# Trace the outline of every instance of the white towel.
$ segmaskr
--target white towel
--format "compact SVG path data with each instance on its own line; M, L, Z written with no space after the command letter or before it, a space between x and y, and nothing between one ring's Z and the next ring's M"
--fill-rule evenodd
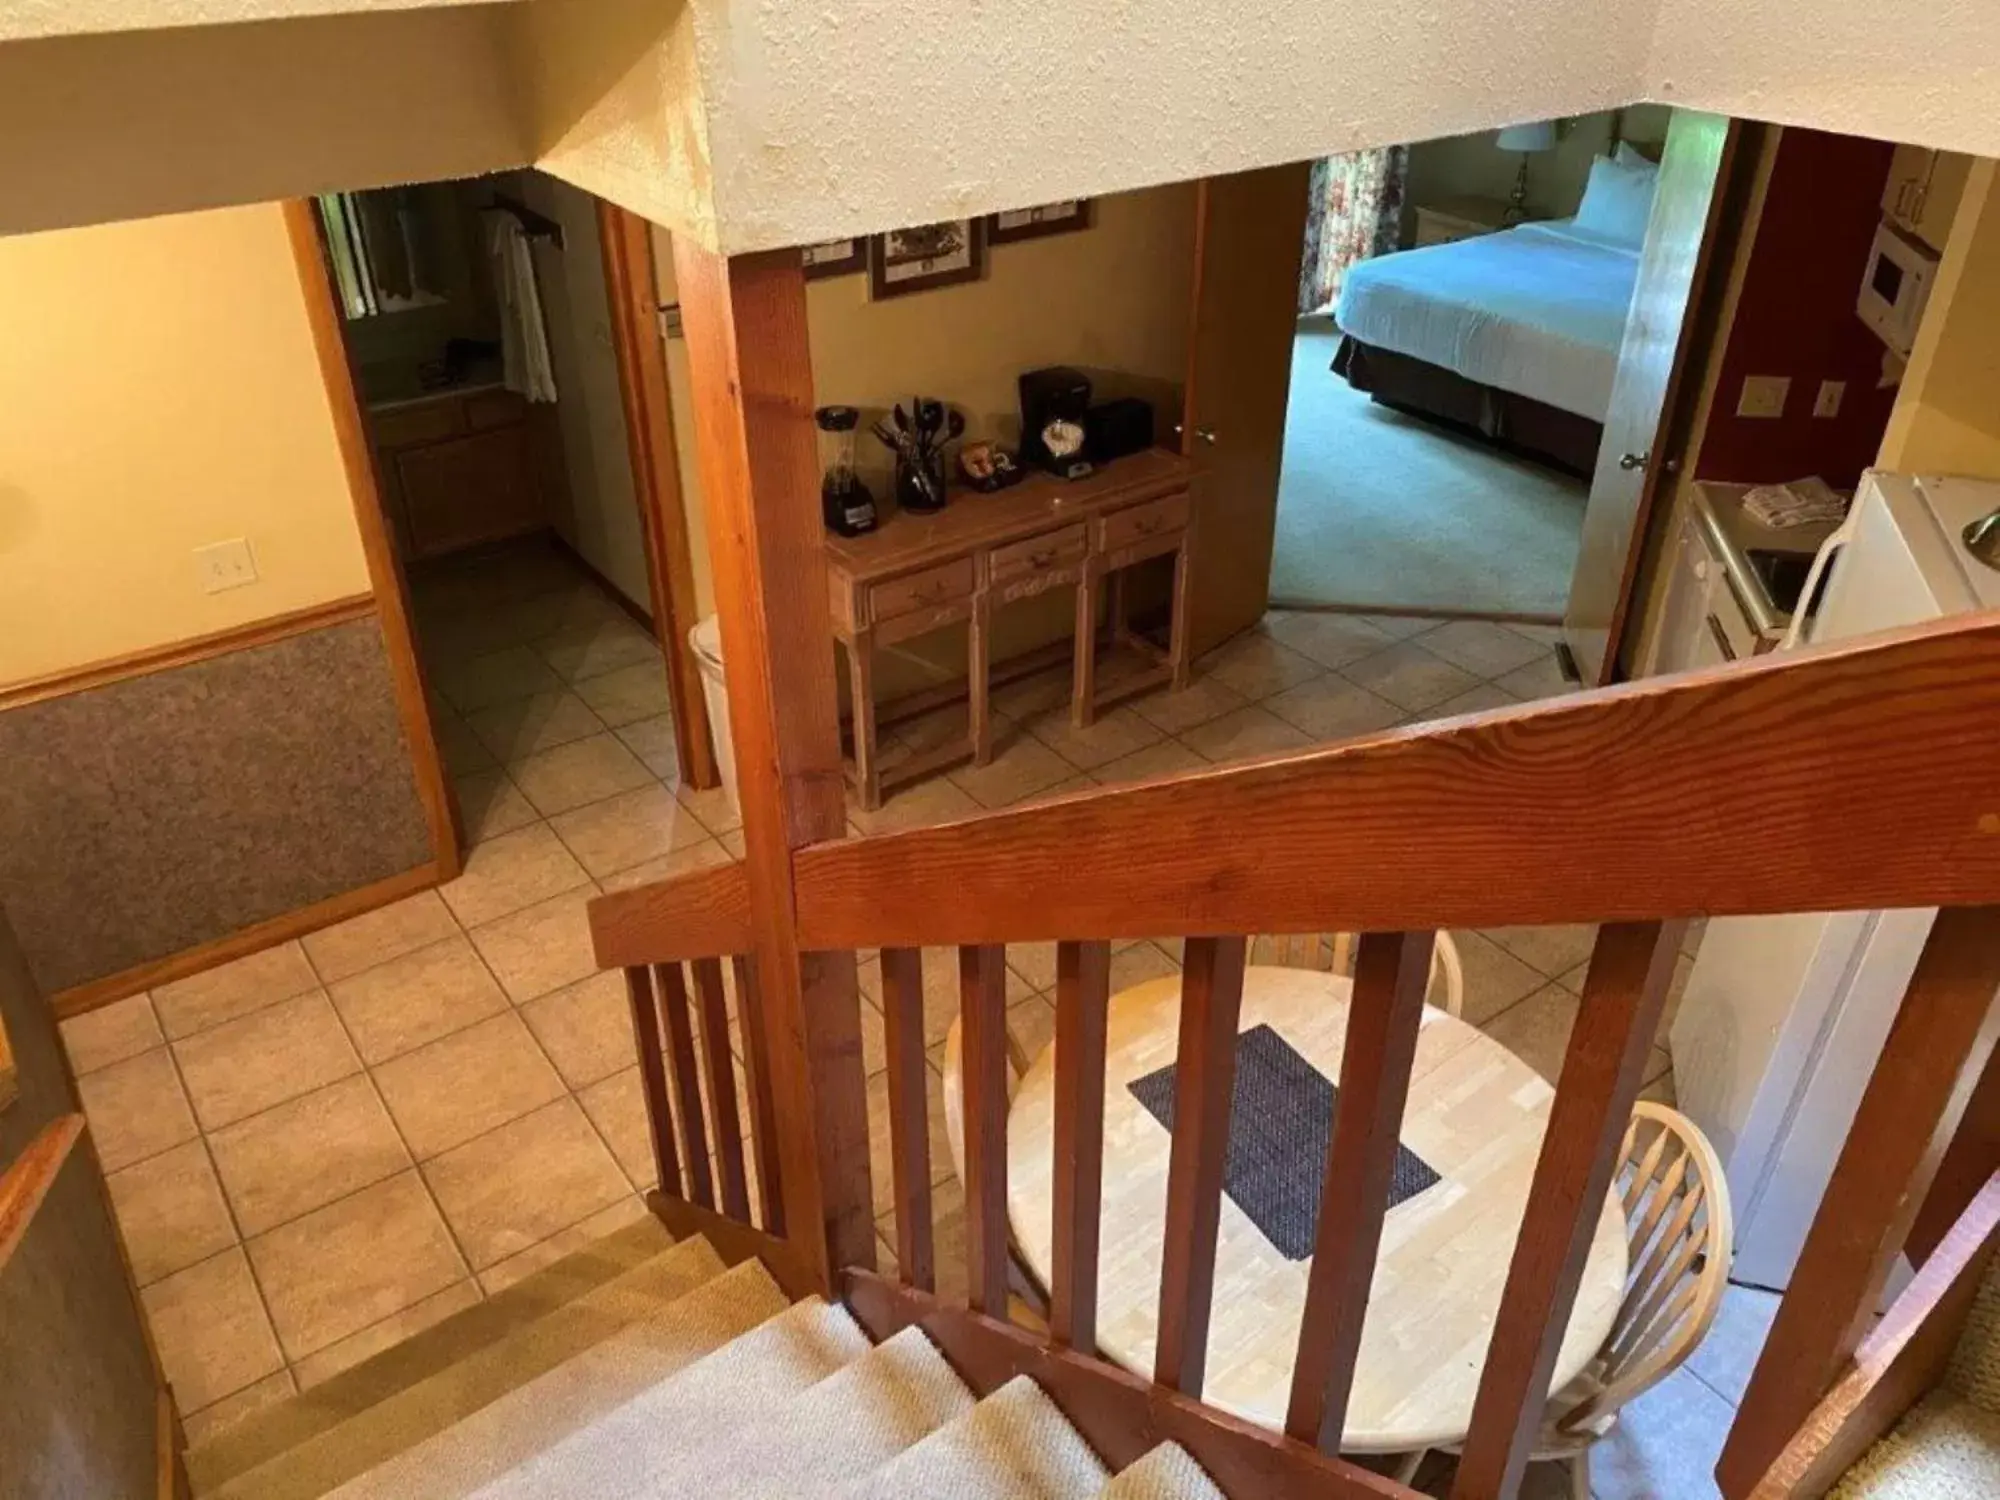
M495 209L485 212L488 249L492 262L501 322L504 384L531 402L554 403L558 396L531 245L517 217L504 210Z

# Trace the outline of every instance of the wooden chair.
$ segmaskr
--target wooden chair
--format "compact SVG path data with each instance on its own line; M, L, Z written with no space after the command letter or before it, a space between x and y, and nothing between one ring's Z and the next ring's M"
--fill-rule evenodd
M1343 975L1352 975L1355 937L1349 933L1268 935L1254 940L1250 962L1311 969ZM1436 933L1432 959L1430 992L1426 1000L1456 1018L1462 1015L1464 996L1463 964L1455 942L1448 930Z
M1575 1500L1590 1500L1589 1448L1611 1431L1621 1408L1664 1379L1689 1357L1712 1325L1727 1285L1733 1237L1727 1181L1714 1149L1693 1122L1674 1109L1641 1100L1625 1136L1616 1178L1628 1231L1628 1277L1624 1296L1606 1343L1585 1374L1551 1397L1532 1459L1567 1462ZM1408 1484L1425 1454L1407 1455L1395 1475Z

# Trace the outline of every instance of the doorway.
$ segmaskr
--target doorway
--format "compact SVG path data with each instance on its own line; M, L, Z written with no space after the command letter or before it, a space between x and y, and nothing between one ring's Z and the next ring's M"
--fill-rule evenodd
M685 525L660 344L649 225L622 210L545 175L526 172L322 197L312 204L371 457L380 507L412 618L416 655L464 842L473 845L515 834L554 833L592 880L613 876L729 826L720 805L708 806L712 829L691 810L720 795L706 708L686 635L693 622Z

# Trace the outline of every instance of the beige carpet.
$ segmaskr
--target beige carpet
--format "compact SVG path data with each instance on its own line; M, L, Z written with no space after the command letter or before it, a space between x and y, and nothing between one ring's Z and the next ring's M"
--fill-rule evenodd
M1375 403L1329 369L1339 338L1329 318L1301 318L1295 343L1272 576L1273 604L1558 617L1566 601L1588 492L1587 484Z

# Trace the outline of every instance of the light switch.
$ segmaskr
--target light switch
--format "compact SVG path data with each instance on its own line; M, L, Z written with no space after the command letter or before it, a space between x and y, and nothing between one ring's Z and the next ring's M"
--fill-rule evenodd
M1832 418L1838 416L1844 399L1846 382L1834 380L1821 380L1813 411L1815 418Z
M1789 393L1790 378L1777 376L1748 376L1744 380L1737 408L1737 416L1745 418L1777 418L1782 416Z
M200 582L204 592L213 594L257 582L259 574L247 539L237 538L211 544L195 549L194 554Z

